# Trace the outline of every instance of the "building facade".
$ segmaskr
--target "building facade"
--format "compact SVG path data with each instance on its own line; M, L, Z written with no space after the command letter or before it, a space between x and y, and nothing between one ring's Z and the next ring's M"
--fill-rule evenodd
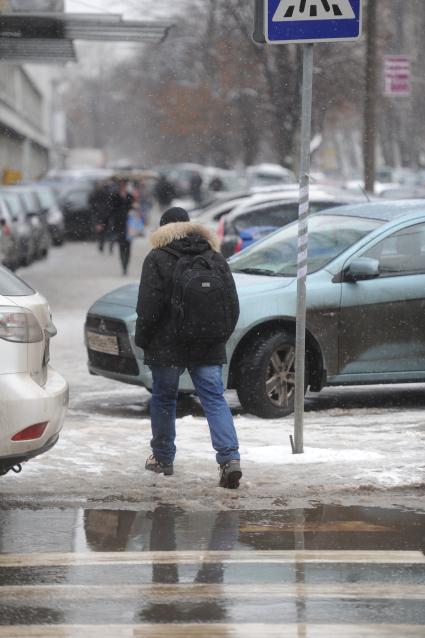
M8 183L22 179L26 180L33 179L44 173L48 169L50 141L49 137L50 121L51 86L50 77L51 71L42 67L36 67L0 64L0 180L4 183Z
M5 183L33 179L45 173L49 165L50 133L52 115L52 78L55 72L51 67L36 65L22 65L5 63L0 61L0 182ZM64 12L64 0L0 0L0 13L41 12Z

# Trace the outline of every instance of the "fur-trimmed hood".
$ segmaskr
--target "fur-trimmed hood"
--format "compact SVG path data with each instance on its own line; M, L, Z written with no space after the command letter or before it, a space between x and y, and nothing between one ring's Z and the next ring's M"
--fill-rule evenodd
M215 252L220 252L219 242L217 237L207 228L201 224L193 222L178 222L174 223L170 223L160 227L150 235L150 242L153 248L162 248L174 241L183 239L191 235L196 235L204 238Z

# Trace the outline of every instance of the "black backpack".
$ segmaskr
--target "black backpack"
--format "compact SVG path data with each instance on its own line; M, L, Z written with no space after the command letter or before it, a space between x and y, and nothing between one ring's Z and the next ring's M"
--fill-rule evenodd
M233 331L231 299L232 291L229 279L230 275L225 266L214 259L214 252L210 250L194 255L183 255L167 246L161 249L178 258L173 277L173 283L171 299L172 319L177 340L184 344L199 343L211 345L227 341Z

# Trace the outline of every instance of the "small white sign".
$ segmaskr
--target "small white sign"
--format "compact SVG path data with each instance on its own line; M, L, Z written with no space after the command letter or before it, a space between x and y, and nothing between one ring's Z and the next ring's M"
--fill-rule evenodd
M402 55L388 55L384 57L384 95L390 97L410 97L411 93L411 60L410 56Z

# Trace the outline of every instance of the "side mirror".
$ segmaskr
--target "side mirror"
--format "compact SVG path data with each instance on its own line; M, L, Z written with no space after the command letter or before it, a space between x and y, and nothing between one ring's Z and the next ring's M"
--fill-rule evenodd
M359 281L370 280L379 277L380 272L379 269L379 261L375 259L363 257L363 258L354 259L343 271L341 279L344 282L349 282L353 283Z
M6 225L6 220L2 218L0 220L0 226L2 226L2 227Z

